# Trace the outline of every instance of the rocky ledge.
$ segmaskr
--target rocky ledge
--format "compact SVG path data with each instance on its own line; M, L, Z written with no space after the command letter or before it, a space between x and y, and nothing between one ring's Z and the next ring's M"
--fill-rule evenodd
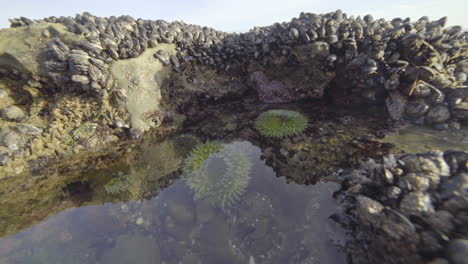
M86 12L74 17L50 17L38 21L25 18L11 19L11 28L0 30L0 105L2 116L0 123L0 160L4 177L23 173L33 167L41 167L57 157L65 157L84 151L95 151L126 138L137 138L150 129L171 122L171 128L179 127L188 115L187 109L202 109L204 105L239 98L250 91L256 91L259 101L265 103L287 103L301 100L313 104L318 99L334 102L333 107L351 104L364 107L370 103L385 108L392 119L430 125L439 129L459 129L468 119L467 58L468 54L467 35L459 26L445 28L446 17L431 22L426 16L413 22L408 19L375 20L369 15L362 18L347 15L338 11L320 15L304 13L288 22L255 28L243 34L221 32L211 28L177 22L156 21L137 19L127 16L100 18Z
M352 230L353 240L346 247L352 263L398 263L463 264L468 260L468 152L448 151L444 153L437 151L418 155L408 154L397 156L391 155L385 156L381 161L369 160L361 164L360 168L344 174L341 190L335 194L341 204L341 211L331 217Z
M305 134L281 141L259 140L265 147L262 155L276 169L296 182L313 183L316 179L309 171L329 172L342 164L336 161L343 159L357 163L363 152L381 156L387 152L386 146L366 139L356 140L359 134L371 134L377 129L367 129L387 119L380 112L397 121L403 120L444 130L459 129L468 123L468 33L458 26L445 28L446 17L432 22L425 16L413 22L408 19L375 20L369 15L362 18L350 16L338 11L321 15L303 13L289 22L254 28L245 34L229 33L186 23L134 19L128 16L102 18L86 13L72 17L51 17L40 20L11 19L11 28L0 30L0 178L18 189L30 191L15 176L26 173L64 175L70 167L107 165L132 150L124 143L128 139L138 139L150 131L159 135L195 123L207 138L218 138L228 131L241 131L245 138L257 140L257 135L249 128L259 109L266 110L273 104L297 102L308 107L313 123ZM332 217L352 230L353 239L346 248L353 263L466 263L468 210L468 152L453 152L420 154L388 155L381 160L377 157L361 163L360 168L342 173L342 188L336 195L343 209ZM332 109L356 109L367 114L364 118L351 110L348 115L330 119L324 115ZM45 170L62 158L72 160L53 171ZM230 104L229 114L220 116L217 106ZM58 194L34 182L30 184L54 194ZM233 124L233 119L241 119L242 127ZM6 192L13 196L9 186ZM232 101L243 98L242 103ZM81 156L81 152L93 155Z

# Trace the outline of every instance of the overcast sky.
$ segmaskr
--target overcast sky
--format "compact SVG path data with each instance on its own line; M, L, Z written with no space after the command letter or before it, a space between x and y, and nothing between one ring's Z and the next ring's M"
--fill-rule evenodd
M342 0L338 1L328 0L241 0L203 0L199 1L179 0L155 0L151 1L137 0L75 0L71 1L59 0L0 0L1 11L0 16L0 28L10 27L7 19L23 16L34 19L52 16L70 16L87 11L97 16L130 15L135 18L156 19L163 19L167 21L182 20L188 23L203 25L230 32L244 32L255 26L266 26L276 22L290 21L291 17L297 17L300 12L325 13L341 9L349 15L361 15L372 14L374 18L382 18L390 19L395 17L408 18L415 20L426 14L432 21L448 15L448 25L461 25L468 29L468 0L370 0L352 1Z

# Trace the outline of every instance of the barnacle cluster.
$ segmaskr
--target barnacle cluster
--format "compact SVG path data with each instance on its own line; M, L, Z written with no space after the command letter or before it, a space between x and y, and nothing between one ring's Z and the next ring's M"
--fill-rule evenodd
M289 110L276 109L274 110L270 110L260 114L255 123L255 128L259 131L261 135L269 137L280 138L287 136L294 135L301 133L307 126L308 121L303 115L297 112Z
M230 206L240 199L250 181L250 175L252 164L247 154L240 148L234 144L223 145L215 142L208 142L197 146L187 158L185 171L188 175L187 184L194 191L196 200L201 199L206 199L214 205L223 208Z

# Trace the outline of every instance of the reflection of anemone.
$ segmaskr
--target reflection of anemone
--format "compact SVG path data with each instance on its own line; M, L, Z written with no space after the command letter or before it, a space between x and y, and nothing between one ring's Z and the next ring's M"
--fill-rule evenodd
M307 126L307 119L301 114L294 111L277 109L275 110L270 110L261 114L257 119L255 123L256 129L264 136L279 138L286 136L298 134L302 132Z
M185 164L184 169L187 175L189 175L194 171L199 170L203 163L208 157L210 155L213 153L218 152L223 147L221 143L213 141L208 141L208 142L201 144L196 145L194 149L191 151L189 155L185 161Z
M250 174L252 163L247 155L234 145L227 145L219 151L211 154L206 157L197 169L192 170L190 176L187 180L188 185L195 193L195 199L200 199L205 198L212 203L223 208L231 205L239 199L244 192L250 180Z
M127 175L124 175L117 177L110 180L104 187L107 193L111 194L115 194L127 191L132 181L131 180L131 176Z

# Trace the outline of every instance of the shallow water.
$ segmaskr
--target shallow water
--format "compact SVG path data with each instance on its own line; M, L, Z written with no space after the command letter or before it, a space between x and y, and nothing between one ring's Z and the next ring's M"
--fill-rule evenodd
M345 233L327 217L337 210L332 195L339 185L329 181L307 186L285 183L284 177L278 177L260 158L261 150L248 142L235 142L223 146L227 155L218 154L214 162L226 161L223 166L237 166L233 174L250 178L242 196L227 206L221 206L213 195L197 196L184 178L180 178L167 188L153 192L158 194L148 199L135 200L135 184L139 190L152 185L147 182L138 181L135 175L141 176L142 171L152 175L161 174L169 160L160 161L151 159L163 159L159 154L149 155L149 161L138 167L121 171L105 172L115 174L104 186L94 186L93 196L112 202L67 209L10 237L0 239L0 263L283 263L345 263L345 257L339 246L344 243ZM209 175L224 173L220 163L205 166ZM233 148L249 159L240 163L233 159ZM228 191L225 186L217 186L221 191L216 195L223 195ZM102 173L95 173L96 177L102 177ZM242 171L241 165L250 168Z
M439 150L443 151L450 150L468 151L468 130L465 126L459 130L452 130L442 131L431 128L411 125L394 133L388 135L383 139L381 141L395 144L396 150L408 153L422 153L434 150Z

